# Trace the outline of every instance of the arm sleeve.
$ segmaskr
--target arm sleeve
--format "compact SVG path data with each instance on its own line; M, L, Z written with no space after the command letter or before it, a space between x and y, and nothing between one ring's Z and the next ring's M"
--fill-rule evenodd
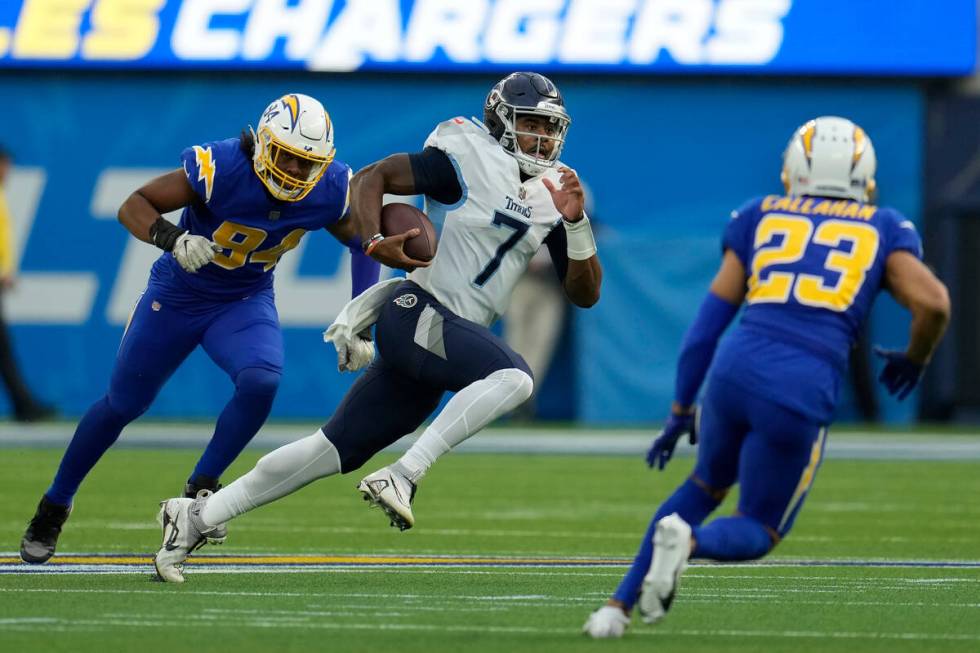
M544 243L548 248L559 282L563 284L566 276L568 267L567 244L567 237L563 223L559 221L556 225L544 240Z
M352 298L356 297L370 287L377 283L380 275L380 263L365 254L362 249L361 244L354 239L346 243L351 253Z
M695 403L696 397L711 363L719 339L737 312L739 307L729 303L709 292L700 307L696 317L685 335L678 361L675 383L675 401L682 407L690 407Z
M424 148L422 152L410 154L409 158L414 177L416 191L429 197L442 204L450 205L460 200L463 193L455 166L449 156L445 152L435 147L429 146Z

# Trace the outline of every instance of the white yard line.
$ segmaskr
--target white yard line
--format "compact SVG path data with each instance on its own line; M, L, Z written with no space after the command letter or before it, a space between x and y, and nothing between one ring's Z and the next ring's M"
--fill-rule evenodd
M410 624L343 622L265 616L261 618L227 621L223 624L242 628L267 628L286 627L291 629L332 630L458 633L516 635L578 635L578 628L547 628L528 626L500 626L486 625ZM707 637L759 639L819 639L933 641L980 641L980 634L906 632L740 629L685 629L675 630L668 627L655 630L636 628L628 636L655 636L661 638L676 636L703 638ZM4 627L20 630L68 630L91 628L138 628L151 627L172 628L173 622L168 619L138 618L134 617L66 619L62 618L40 620L32 618L5 620ZM213 628L215 623L211 619L181 620L185 627L198 623L200 627ZM334 613L335 616L359 616L354 613Z
M462 444L458 451L477 453L521 453L615 455L641 455L652 440L655 429L498 429L490 428ZM858 431L830 431L826 452L827 457L852 459L943 460L980 460L980 436L942 433L873 433ZM127 427L116 447L143 448L203 448L211 437L213 426L204 422L197 424L165 423L134 424ZM75 427L73 423L0 424L0 448L63 448L71 438ZM305 436L319 427L320 423L303 424L267 424L250 444L252 448L268 450ZM414 440L408 436L387 450L393 452L404 451ZM684 442L678 446L678 456L690 456L694 449Z

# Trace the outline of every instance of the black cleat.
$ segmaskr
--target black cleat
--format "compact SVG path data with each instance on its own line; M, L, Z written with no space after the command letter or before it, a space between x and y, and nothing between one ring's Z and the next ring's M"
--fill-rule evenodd
M53 420L59 415L57 409L50 405L38 403L31 403L26 405L20 406L15 408L13 417L16 422L30 423Z
M30 522L22 539L20 549L20 555L22 560L27 563L38 564L46 562L54 555L57 541L63 526L71 512L72 506L60 506L49 501L46 496L42 496L34 516Z

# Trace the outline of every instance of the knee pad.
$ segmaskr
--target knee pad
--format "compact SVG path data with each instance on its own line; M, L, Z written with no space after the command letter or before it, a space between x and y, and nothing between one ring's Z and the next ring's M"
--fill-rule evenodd
M236 390L240 393L255 396L274 397L277 391L281 377L281 372L273 371L263 368L252 367L241 370L237 375L235 379Z
M534 387L533 379L530 373L517 368L511 368L498 370L490 374L487 379L497 380L502 384L513 390L513 400L516 405L524 402L532 395Z

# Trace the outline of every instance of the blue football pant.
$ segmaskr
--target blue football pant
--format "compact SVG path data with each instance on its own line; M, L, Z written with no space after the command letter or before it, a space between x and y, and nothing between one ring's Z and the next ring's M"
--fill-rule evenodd
M697 544L692 557L731 561L756 559L765 555L791 528L813 482L822 459L827 428L785 408L744 391L740 385L712 376L698 417L699 450L694 472L659 508L649 524L632 565L612 597L631 608L637 599L642 581L649 569L653 553L652 539L656 523L665 516L676 513L693 527L693 535ZM704 527L703 522L721 503L730 487L737 482L740 486L739 502L735 516L717 518Z
M711 379L699 417L699 450L693 477L712 491L725 490L738 481L740 488L738 514L758 521L780 539L789 532L814 480L823 457L827 427L775 403L745 391L736 383L716 376Z
M137 304L120 344L107 393L89 409L80 422L63 458L53 483L46 494L49 500L60 505L69 505L83 479L118 437L122 429L148 409L164 384L199 343L211 359L229 375L235 385L235 394L218 419L214 435L192 476L216 479L237 456L267 418L279 383L283 362L282 336L271 289L236 302L201 304L192 312L172 308L158 298L152 283Z

